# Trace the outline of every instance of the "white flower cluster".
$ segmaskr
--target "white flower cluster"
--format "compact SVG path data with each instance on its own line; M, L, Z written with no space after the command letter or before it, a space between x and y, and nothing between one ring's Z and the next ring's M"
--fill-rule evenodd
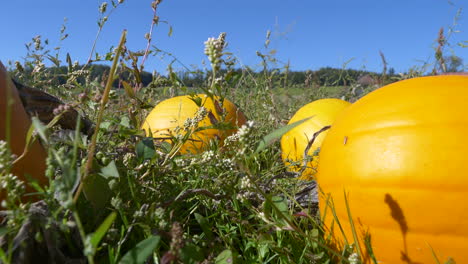
M203 153L201 157L201 162L208 162L212 160L216 155L214 151L212 150L208 150L204 152Z
M123 158L123 164L129 168L132 163L132 162L136 156L134 153L131 153L129 152L125 154Z
M15 155L11 155L9 150L8 147L7 142L0 140L0 174L4 172L11 164L12 161L15 157Z
M361 262L359 258L359 255L357 253L353 253L349 256L348 260L350 264L361 264Z
M240 187L241 189L252 188L253 186L251 182L249 177L244 176L240 181Z
M189 131L187 130L191 130L197 128L199 123L208 115L208 109L203 106L201 106L197 111L194 117L192 118L187 118L184 123L184 130Z
M220 160L220 164L219 165L225 169L233 171L232 170L234 169L235 165L234 161L233 160L228 158L223 158L225 159Z
M234 142L242 142L246 140L248 135L250 134L254 127L254 121L250 120L246 122L247 123L241 126L236 133L231 135L226 138L225 143L227 145Z
M174 159L174 161L176 165L176 166L181 167L185 166L186 164L185 160L181 158L176 158L178 159Z
M260 198L259 193L254 190L255 186L252 182L249 177L245 176L240 179L239 186L240 187L239 192L236 197L238 200L243 201L251 199L255 199L256 200Z
M253 140L252 136L255 125L254 121L249 120L248 122L238 129L238 131L234 134L226 138L225 142L225 146L236 146L237 152L239 155L243 155L247 153L249 149L251 149L253 143L255 143L251 141Z
M3 192L7 192L8 194L8 199L12 201L18 200L20 196L24 193L25 187L24 182L22 181L16 176L10 173L6 174L5 174L0 177L0 190ZM2 203L2 207L7 208L7 201L3 199Z
M207 55L210 62L214 70L218 70L220 66L221 60L222 54L223 56L223 51L226 46L225 38L226 34L224 32L219 35L217 39L213 38L214 37L208 38L208 40L204 42L205 46L205 48L204 53Z
M229 170L233 170L235 166L235 164L233 160L228 158L224 158L220 157L217 153L212 150L208 150L204 152L199 160L200 163L205 163L213 161L216 161L216 166L218 166L224 169Z
M240 128L237 133L239 137L239 140L242 141L246 139L246 136L250 135L254 127L254 121L250 120Z

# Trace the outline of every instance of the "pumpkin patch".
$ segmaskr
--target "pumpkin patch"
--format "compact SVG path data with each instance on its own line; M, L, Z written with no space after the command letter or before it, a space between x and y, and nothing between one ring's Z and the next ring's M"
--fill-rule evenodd
M306 118L310 118L310 119L289 131L281 137L281 142L282 158L290 169L297 172L301 171L302 161L304 158L304 152L309 142L312 138L314 134L326 126L331 125L336 117L347 107L351 104L347 102L339 99L331 98L314 101L304 106L297 111L290 120L289 124L299 121ZM313 154L318 151L326 135L327 131L324 131L318 135L306 155L312 156L312 160L307 163L307 168L302 172L301 179L310 179L315 173L318 161L318 156ZM297 165L291 165L291 161L297 163Z
M216 97L214 101L205 94L199 94L194 97L186 96L179 96L168 99L161 102L153 109L147 117L142 127L146 132L146 134L162 141L173 143L172 138L178 135L184 135L191 125L195 130L190 132L191 134L187 141L184 142L180 149L180 153L199 153L209 145L210 140L216 139L222 141L239 127L246 123L246 117L233 103L226 99L222 102ZM229 125L231 127L224 129L219 129L214 126L222 123ZM200 113L201 106L205 108L207 113ZM197 120L197 112L200 120ZM194 122L197 124L189 124Z

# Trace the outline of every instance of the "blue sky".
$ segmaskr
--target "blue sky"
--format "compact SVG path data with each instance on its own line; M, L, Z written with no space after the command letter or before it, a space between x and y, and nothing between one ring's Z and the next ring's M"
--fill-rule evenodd
M459 32L450 35L450 46L443 51L448 55L454 52L468 63L468 48L460 48L457 43L468 40L468 1L462 0L294 0L287 1L271 0L239 0L235 1L217 0L164 0L157 10L161 20L167 21L173 28L173 35L168 37L169 25L161 23L154 30L153 44L159 48L173 54L186 65L200 66L205 57L203 53L204 41L209 37L216 37L221 32L226 32L230 52L234 53L242 64L255 67L260 61L255 52L262 51L267 29L272 31L270 48L277 50L277 58L283 62L290 62L292 70L318 69L325 66L342 67L348 62L347 68L381 71L383 66L378 51L385 53L388 64L398 72L407 71L410 67L433 61L437 35L440 28L444 27L447 34L449 27ZM0 4L0 36L0 61L17 60L22 61L26 53L25 43L30 42L32 37L39 35L44 39L49 39L50 49L60 45L62 56L69 52L73 60L84 63L89 55L97 30L98 8L102 1L93 0L23 0L5 1ZM117 44L123 29L128 29L128 47L132 50L143 50L146 46L145 33L148 32L152 17L151 0L127 0L110 15L97 44L97 51L103 53ZM164 74L171 58L149 57L145 69L149 71L156 70ZM69 38L59 43L60 29L65 17ZM455 24L454 20L460 7L462 11ZM174 68L182 68L175 63Z

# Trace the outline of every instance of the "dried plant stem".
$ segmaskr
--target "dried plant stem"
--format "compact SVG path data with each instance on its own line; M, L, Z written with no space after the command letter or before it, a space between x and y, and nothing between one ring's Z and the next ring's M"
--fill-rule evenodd
M301 174L304 172L307 167L307 159L306 161L305 156L306 158L310 149L313 144L318 136L323 132L331 128L331 126L329 125L322 128L318 131L314 133L312 138L311 139L308 143L304 151L303 158L304 156L304 161L300 173Z
M116 70L120 55L124 45L126 38L127 30L123 30L121 37L120 42L115 53L113 63L111 68L103 95L101 101L101 103L96 123L96 128L92 137L92 140L88 151L88 155L83 176L81 180L80 184L74 197L74 202L76 202L82 190L83 182L89 174L92 167L92 162L94 155L96 145L97 141L97 137L99 129L102 119L105 107L108 101L109 95L112 85L114 78L114 74Z
M183 192L178 196L162 204L162 207L167 207L174 203L185 199L193 196L194 195L200 194L211 198L217 200L221 200L228 197L224 196L226 195L215 194L205 189L197 188L199 189L190 189L186 190Z
M387 66L388 64L385 57L384 53L381 51L379 51L380 56L382 61L383 67L381 80L381 84L379 85L384 85L385 83L387 72Z
M92 59L91 59L95 50L98 38L99 38L100 34L101 33L105 23L105 20L99 27L98 31L96 34L95 40L93 41L93 45L86 63L82 68L83 69L85 69L92 61ZM113 12L116 8L115 6L114 8L110 10L108 15L105 17L109 17Z
M140 65L140 70L142 71L144 67L145 62L148 56L150 47L151 45L153 30L155 25L159 22L159 18L157 15L157 8L161 0L152 2L153 16L152 22L151 24L147 39L147 44L142 61Z

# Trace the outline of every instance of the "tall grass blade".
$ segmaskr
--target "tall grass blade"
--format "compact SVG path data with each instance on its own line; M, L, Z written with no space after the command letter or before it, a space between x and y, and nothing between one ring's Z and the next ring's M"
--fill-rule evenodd
M296 127L300 125L308 120L313 117L309 117L287 125L277 129L272 132L268 134L260 141L258 146L255 152L257 153L261 151L270 145L275 141L279 139L285 134Z
M362 253L361 246L359 240L354 223L353 219L352 218L351 211L349 205L348 198L345 191L344 192L344 198L348 216L349 221L351 229L353 236L354 242L356 246L357 252L360 259L362 259Z
M111 68L101 102L96 123L96 128L99 128L103 117L104 110L108 100L110 91L112 87L112 84L114 80L114 76L120 56L121 52L126 41L126 36L127 32L125 29L122 33L120 41L116 51L115 52L113 63ZM99 129L95 129L94 133L92 137L88 152L86 165L85 167L84 174L82 179L84 180L88 175L91 170L96 146ZM74 197L74 202L77 201L83 187L82 186L83 183L81 183Z
M97 247L104 236L108 230L111 226L115 219L117 215L115 212L112 212L103 222L93 234L91 238L91 243L94 248L98 248Z

